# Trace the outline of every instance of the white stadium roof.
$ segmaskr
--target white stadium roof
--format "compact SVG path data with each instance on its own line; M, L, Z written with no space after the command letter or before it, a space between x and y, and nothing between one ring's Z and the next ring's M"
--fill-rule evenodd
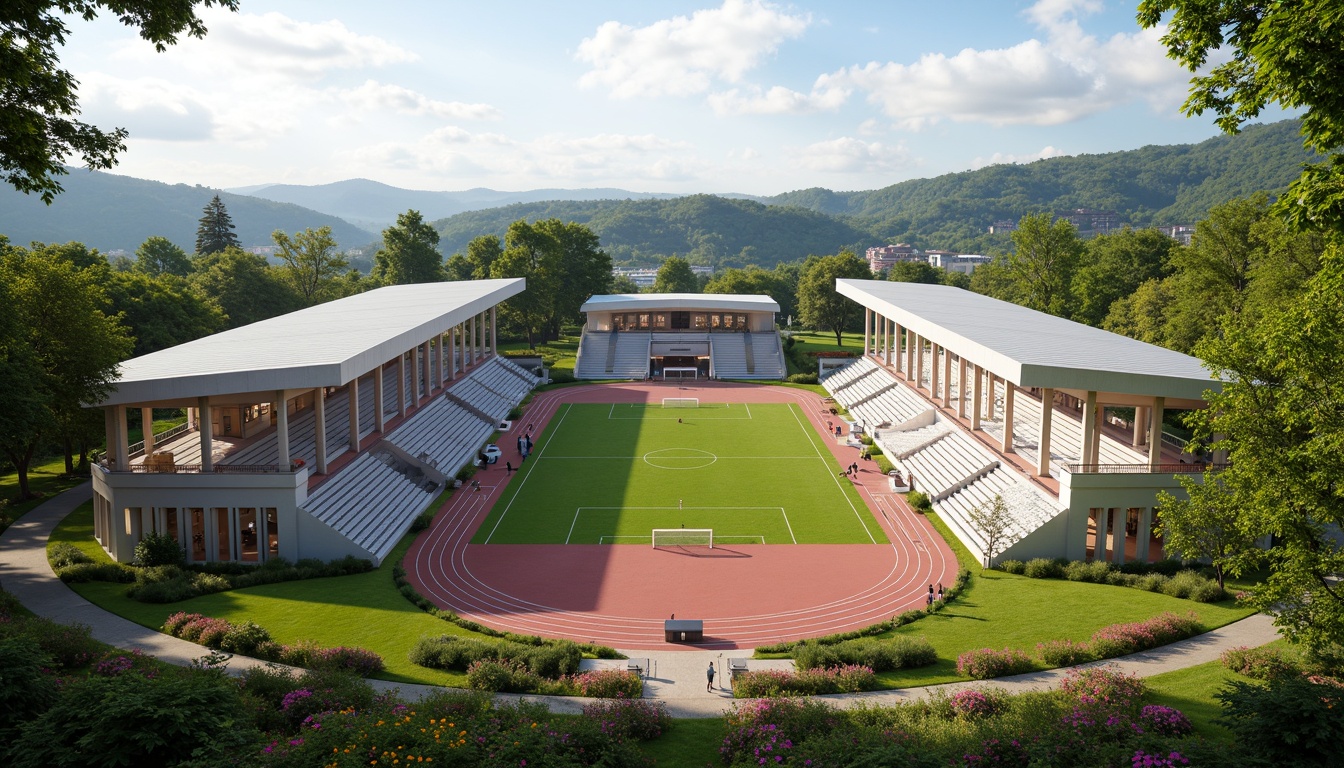
M524 290L525 279L519 278L390 286L289 313L125 361L113 391L99 405L150 404L195 405L195 398L210 396L221 402L269 402L277 390L297 390L342 385Z
M645 311L658 309L669 310L734 311L779 312L779 304L768 296L759 295L709 294L687 293L663 293L659 294L621 294L593 296L580 308L580 312L609 311Z
M871 280L837 279L837 292L1022 387L1048 387L1082 392L1091 391L1146 397L1159 396L1186 401L1191 407L1203 399L1203 392L1222 388L1198 358L955 287Z

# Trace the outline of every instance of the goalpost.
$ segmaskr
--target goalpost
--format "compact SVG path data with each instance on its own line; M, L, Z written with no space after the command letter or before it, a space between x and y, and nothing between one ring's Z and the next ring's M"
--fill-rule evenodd
M676 529L652 529L652 544L653 548L684 546L703 546L713 549L713 529L696 529L678 528Z
M663 369L662 375L663 381L683 381L687 379L694 380L698 380L698 369L691 367L669 367Z
M662 408L686 408L699 409L699 402L698 398L690 397L666 397L662 399Z

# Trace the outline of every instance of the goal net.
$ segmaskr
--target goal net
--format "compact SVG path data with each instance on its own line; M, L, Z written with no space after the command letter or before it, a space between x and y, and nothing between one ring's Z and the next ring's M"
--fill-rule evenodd
M670 367L663 369L662 376L663 380L669 381L698 380L698 369L690 367Z
M652 544L654 548L667 547L701 546L713 549L713 529L696 529L678 528L676 529L652 529Z
M661 399L663 408L690 408L695 409L699 408L699 402L698 398L669 397Z

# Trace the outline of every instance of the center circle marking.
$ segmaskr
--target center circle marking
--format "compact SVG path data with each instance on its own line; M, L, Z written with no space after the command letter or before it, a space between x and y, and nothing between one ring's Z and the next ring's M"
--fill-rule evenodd
M716 462L718 458L715 454L698 449L688 448L667 448L651 451L643 455L643 460L650 465L657 468L676 470L695 469L706 467Z

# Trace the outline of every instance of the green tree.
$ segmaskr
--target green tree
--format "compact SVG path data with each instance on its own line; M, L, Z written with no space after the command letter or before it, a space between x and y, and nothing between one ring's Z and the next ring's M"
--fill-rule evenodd
M928 284L943 284L946 272L926 262L899 262L891 266L886 276L889 281Z
M198 226L195 250L197 255L208 255L220 252L230 247L239 247L239 241L234 231L235 227L227 210L219 195L215 195L205 207Z
M548 327L548 338L559 338L562 325L581 320L580 308L591 296L610 292L612 263L610 258L601 248L598 236L586 226L575 223L563 223L558 219L547 219L536 223L535 227L555 241L559 256L553 311Z
M424 222L420 213L414 209L398 215L395 225L382 231L384 246L376 252L372 278L384 284L404 284L436 282L444 279L441 254L437 250L439 235L432 226Z
M1100 326L1108 315L1111 305L1118 299L1131 295L1143 282L1166 275L1169 257L1178 247L1176 241L1156 229L1125 229L1118 232L1096 236L1086 243L1084 262L1075 275L1072 286L1075 304L1071 319L1088 325Z
M799 280L798 291L799 310L802 323L818 330L827 330L835 333L837 346L841 345L843 332L854 329L862 314L858 304L836 292L836 280L842 278L871 279L872 274L866 262L849 251L835 255L811 260Z
M555 309L555 301L560 278L560 247L553 237L522 219L511 224L506 235L504 251L491 267L493 278L526 278L528 290L524 294L504 302L501 306L502 319L523 334L532 349L541 340Z
M279 248L279 256L285 264L283 268L286 278L304 306L311 306L325 300L333 282L348 266L346 259L338 251L329 226L324 226L315 230L307 228L291 237L278 229L272 235L273 240Z
M46 381L46 374L33 350L31 337L20 313L12 311L0 312L0 391L4 392L5 402L0 411L0 447L9 455L13 452L22 455L28 436L41 435L52 423L50 406L51 394ZM15 291L7 280L0 280L0 300L7 309L17 306ZM8 250L4 238L0 235L0 254ZM7 255L0 263L8 263ZM20 481L27 481L24 473Z
M1344 15L1333 0L1308 0L1286 3L1262 3L1249 0L1142 0L1138 10L1138 23L1148 29L1167 24L1162 41L1171 57L1194 73L1190 94L1181 111L1190 116L1212 111L1223 131L1234 134L1271 104L1302 113L1301 132L1304 146L1328 158L1327 162L1306 165L1277 205L1278 211L1297 224L1344 232L1344 157L1338 152L1344 144L1344 74L1338 41L1344 38ZM1216 51L1226 60L1206 70L1205 66Z
M18 317L42 377L42 396L37 397L47 406L41 420L27 422L30 430L0 435L0 446L17 470L20 499L32 498L28 483L28 468L44 438L58 436L65 444L67 468L73 467L73 445L88 423L82 404L100 401L111 390L118 364L130 353L131 341L117 318L109 314L103 282L110 272L106 265L81 269L65 255L66 249L35 243L31 249L7 247L0 263L0 280L11 286L13 302L8 309Z
M1243 524L1241 510L1217 473L1206 471L1201 481L1185 476L1179 478L1186 495L1183 500L1163 491L1158 494L1158 533L1162 537L1165 550L1188 559L1209 559L1215 571L1219 586L1224 586L1226 574L1238 575L1247 570L1254 561L1256 538Z
M1010 282L1009 289L1011 297L1001 297L1042 312L1063 316L1069 311L1073 278L1081 260L1083 245L1073 224L1065 218L1052 222L1051 213L1044 212L1025 215L1011 235L1016 250L1007 255L1005 263Z
M0 172L12 187L27 194L37 192L49 205L63 189L55 178L67 173L64 164L67 157L79 155L90 169L113 167L129 133L120 127L107 132L75 119L80 113L76 78L60 66L58 50L65 46L69 32L67 22L76 17L92 21L104 7L117 15L124 24L138 28L141 36L162 52L183 33L203 38L207 30L195 14L195 5L218 6L236 11L237 0L28 0L0 5L0 117Z
M164 237L152 236L143 242L137 250L136 269L152 277L167 274L185 277L190 273L192 266L190 258L185 251Z
M609 291L613 294L636 294L640 293L640 287L628 275L622 274L613 276Z
M288 280L281 274L281 270L270 265L265 257L235 248L231 248L222 252L199 258L194 262L194 271L189 279L202 295L210 297L219 305L225 316L225 328L236 328L298 309L303 306L302 300Z
M134 340L132 355L137 356L164 349L218 332L226 327L226 316L218 304L186 280L171 274L163 274L156 277L137 271L122 273L112 273L106 285L113 312L120 314Z
M698 285L695 274L687 260L674 255L667 258L659 268L655 280L652 293L693 293L697 291Z
M1209 407L1191 414L1196 439L1228 452L1229 468L1220 475L1246 536L1274 536L1275 546L1259 554L1259 563L1268 566L1266 579L1251 590L1251 603L1272 615L1285 636L1313 647L1344 642L1344 587L1332 579L1344 570L1344 544L1334 532L1344 525L1344 500L1338 480L1344 476L1344 351L1344 252L1334 243L1323 254L1321 270L1307 282L1307 291L1275 312L1259 318L1229 317L1221 334L1210 336L1196 347L1196 352L1224 383L1222 390L1207 397Z
M789 316L796 313L796 290L787 273L780 270L766 270L754 265L742 269L732 268L715 273L705 287L706 294L768 295L780 305L779 321L782 325Z
M470 279L488 279L492 273L492 265L503 255L503 247L498 236L492 235L484 235L473 239L467 245L466 259L470 267Z
M1001 496L997 494L986 504L974 506L967 513L968 522L984 542L984 560L981 567L993 567L995 558L1018 539L1015 529L1014 517Z

